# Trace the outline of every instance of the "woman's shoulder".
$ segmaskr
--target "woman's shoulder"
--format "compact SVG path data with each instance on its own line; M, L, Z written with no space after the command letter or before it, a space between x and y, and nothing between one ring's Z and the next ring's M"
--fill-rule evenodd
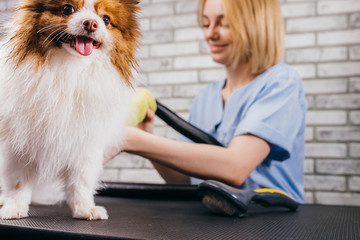
M304 91L302 79L299 73L291 66L287 64L283 63L278 64L273 66L268 69L257 77L253 86L254 93L257 97L262 96L267 96L267 94L273 94L275 93L280 95L297 93L303 95Z
M302 80L300 74L291 66L285 63L279 63L275 65L266 70L262 75L264 76L262 77L268 78L274 81L290 81L301 82Z

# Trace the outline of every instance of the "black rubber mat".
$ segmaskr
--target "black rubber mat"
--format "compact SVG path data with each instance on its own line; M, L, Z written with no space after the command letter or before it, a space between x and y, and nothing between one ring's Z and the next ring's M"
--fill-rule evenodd
M97 204L105 206L110 216L108 221L88 221L72 219L70 210L66 205L60 206L31 206L30 217L19 220L0 220L0 239L131 239L259 239L360 239L360 207L344 207L303 205L295 212L277 208L269 209L253 205L244 217L234 218L216 215L203 206L199 200L193 198L178 200L171 198L162 199L153 197L135 198L133 193L131 198L117 196L113 197L100 196L96 198ZM155 186L155 192L167 193ZM192 194L194 189L185 190L181 187L184 194L188 191Z

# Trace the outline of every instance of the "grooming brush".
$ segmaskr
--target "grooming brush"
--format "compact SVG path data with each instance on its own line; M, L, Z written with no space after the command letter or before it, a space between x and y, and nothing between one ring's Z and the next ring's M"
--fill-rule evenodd
M201 196L203 204L215 213L231 216L240 216L247 212L250 203L253 202L260 204L265 207L280 207L287 208L292 211L295 211L298 207L298 203L286 194L280 191L273 189L267 189L265 188L252 191L250 190L245 190L232 187L220 182L212 180L208 180L201 183L198 187L198 194Z

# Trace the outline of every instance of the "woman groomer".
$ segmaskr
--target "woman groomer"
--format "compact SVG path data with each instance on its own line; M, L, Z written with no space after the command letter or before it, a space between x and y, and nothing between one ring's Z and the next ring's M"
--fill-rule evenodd
M223 65L226 70L226 78L212 84L201 90L194 99L189 118L189 122L213 136L226 147L194 143L182 136L178 141L152 135L154 113L149 110L146 119L136 128L127 128L126 139L121 151L137 154L150 159L157 170L167 183L198 183L205 179L213 179L246 189L269 188L281 190L300 203L304 203L303 182L305 115L307 106L300 76L293 68L281 62L284 49L284 27L279 0L199 0L198 18L214 61Z

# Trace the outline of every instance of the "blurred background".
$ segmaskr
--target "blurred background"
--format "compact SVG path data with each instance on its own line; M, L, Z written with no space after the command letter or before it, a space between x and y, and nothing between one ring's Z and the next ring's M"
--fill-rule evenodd
M305 190L307 203L360 206L360 0L281 0L286 30L286 49L284 61L294 67L302 77L308 103L305 156ZM201 31L197 25L196 16L197 0L140 0L142 9L139 15L142 34L141 45L138 55L140 67L135 79L150 90L157 99L184 118L187 119L193 98L200 89L212 82L225 78L225 71L220 65L213 63ZM106 181L157 183L164 183L148 160L128 154L121 154L106 166L102 179ZM176 139L178 134L157 117L155 123L155 134ZM11 14L11 10L16 6L18 0L0 0L0 22L4 22Z

